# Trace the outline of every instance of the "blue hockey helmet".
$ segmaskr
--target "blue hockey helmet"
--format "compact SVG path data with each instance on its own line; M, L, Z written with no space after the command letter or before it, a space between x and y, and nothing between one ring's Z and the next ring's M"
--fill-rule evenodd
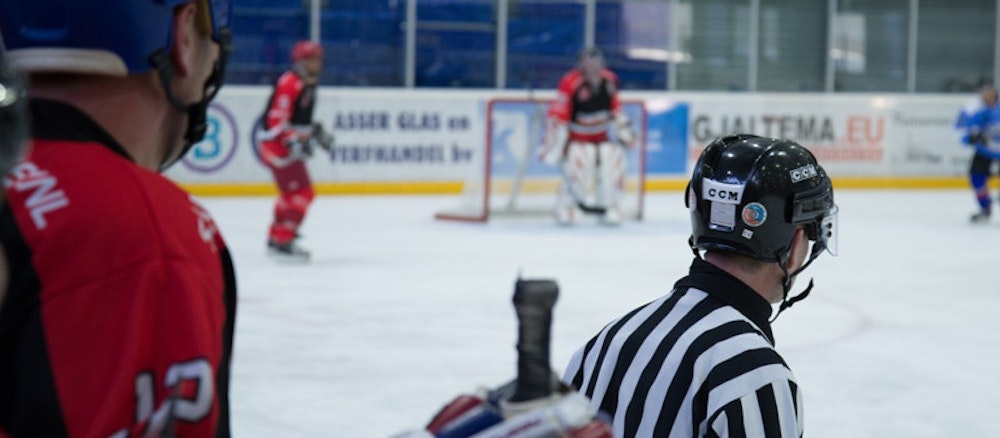
M182 156L197 142L202 140L207 130L207 107L222 85L228 56L231 51L230 0L106 0L98 1L76 0L3 0L0 4L0 36L9 61L15 66L30 73L66 73L122 76L156 70L167 99L173 107L190 115L185 135L186 144L178 157ZM173 38L173 20L175 8L196 1L202 16L210 21L211 37L221 47L212 75L204 85L204 99L195 103L180 102L172 92L170 84L175 72L169 56ZM162 170L177 161L175 157L161 164Z
M99 1L77 0L5 0L0 3L0 31L10 62L23 70L31 72L64 72L121 75L144 72L155 67L149 58L157 51L169 52L171 47L173 15L175 7L194 1L204 1L209 13L214 40L227 47L230 8L229 0L107 0Z

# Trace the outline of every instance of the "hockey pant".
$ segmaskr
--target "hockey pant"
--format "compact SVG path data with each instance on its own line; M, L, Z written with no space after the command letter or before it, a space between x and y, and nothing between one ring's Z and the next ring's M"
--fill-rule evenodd
M272 173L280 193L274 208L274 218L269 230L269 239L276 243L287 243L295 238L308 210L315 196L305 162L301 160L295 160L281 167L267 163Z
M621 146L610 142L594 143L571 141L567 148L567 158L562 162L563 180L557 198L557 208L572 208L580 202L597 207L612 209L618 209L623 194L626 163L624 150ZM592 186L594 190L593 203L588 202L588 195Z
M977 153L973 157L970 167L969 176L971 185L976 197L977 202L983 211L990 211L992 202L989 193L988 180L993 171L992 167L994 160Z

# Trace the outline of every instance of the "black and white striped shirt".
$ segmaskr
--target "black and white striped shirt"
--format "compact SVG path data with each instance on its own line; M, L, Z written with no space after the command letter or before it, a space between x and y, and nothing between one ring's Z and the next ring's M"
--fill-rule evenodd
M803 435L801 398L793 374L775 349L769 321L771 305L738 279L700 259L695 259L688 275L677 282L670 294L641 307L610 323L575 354L568 365L563 379L589 397L593 406L610 417L615 437L799 437Z

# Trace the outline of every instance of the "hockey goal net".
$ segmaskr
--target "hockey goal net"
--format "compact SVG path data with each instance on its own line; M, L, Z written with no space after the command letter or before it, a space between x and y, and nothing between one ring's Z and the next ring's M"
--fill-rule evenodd
M476 222L487 222L491 217L549 215L553 214L557 193L562 177L559 166L547 165L536 158L536 149L544 135L546 114L550 100L498 98L487 101L484 146L476 151L470 174L463 182L463 189L456 207L435 213L436 219ZM625 218L641 221L645 194L646 114L642 101L623 101L623 109L631 121L636 134L636 146L626 150L627 165L621 207ZM587 205L593 205L592 190L589 198L578 200Z

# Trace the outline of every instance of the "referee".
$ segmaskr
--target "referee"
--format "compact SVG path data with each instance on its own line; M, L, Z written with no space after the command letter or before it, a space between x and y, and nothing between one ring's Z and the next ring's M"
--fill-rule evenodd
M788 295L796 276L825 250L835 255L837 210L829 177L810 152L795 142L743 134L720 138L709 144L699 158L688 186L686 202L690 210L693 232L689 242L695 255L688 275L677 281L670 293L611 322L572 356L563 379L589 397L593 406L610 418L615 437L799 437L803 434L801 393L793 374L775 348L771 326L772 304L779 304L777 314L809 293L812 283L794 298Z

